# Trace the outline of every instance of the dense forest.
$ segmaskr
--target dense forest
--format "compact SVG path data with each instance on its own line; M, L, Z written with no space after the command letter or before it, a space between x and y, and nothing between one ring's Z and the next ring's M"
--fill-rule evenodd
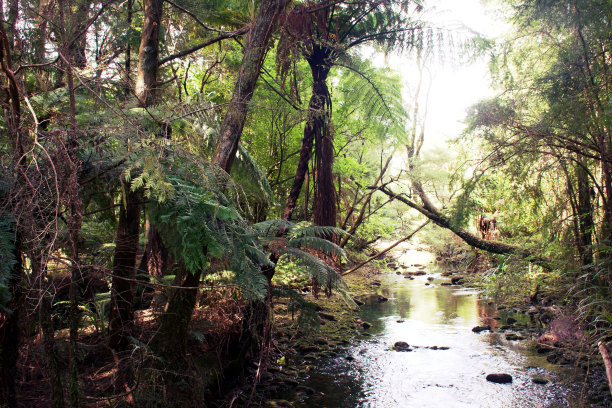
M342 275L376 240L406 237L429 220L418 236L440 255L475 273L486 294L501 299L553 302L585 332L583 347L605 360L612 337L612 3L606 0L499 0L489 4L501 12L510 26L503 38L489 39L463 26L447 27L430 18L434 0L0 0L0 257L0 406L222 406L240 385L256 383L274 359L274 300L286 298L301 325L308 325L315 297L340 296L348 307L355 307ZM496 95L473 105L466 114L465 129L441 149L424 152L432 64L459 66L479 58L488 59ZM381 61L399 53L413 64L414 78L402 78L397 68Z

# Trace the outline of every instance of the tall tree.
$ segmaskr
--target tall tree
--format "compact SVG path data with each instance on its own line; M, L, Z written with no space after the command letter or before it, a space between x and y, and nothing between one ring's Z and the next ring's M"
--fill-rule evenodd
M331 101L327 82L330 71L341 59L350 62L350 51L364 44L375 43L388 47L407 48L424 46L426 42L422 23L412 18L411 14L420 12L422 8L420 2L407 0L389 1L370 0L358 2L322 0L317 2L311 1L295 6L286 17L277 56L280 74L283 78L287 76L295 60L302 57L307 61L311 69L313 84L298 167L283 216L290 220L302 187L314 143L315 149L315 191L313 217L317 225L336 226L336 204L333 172L334 150L331 116Z

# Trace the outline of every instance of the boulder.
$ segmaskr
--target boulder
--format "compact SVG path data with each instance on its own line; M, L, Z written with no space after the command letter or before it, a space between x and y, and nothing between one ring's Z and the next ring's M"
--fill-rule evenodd
M509 333L505 335L506 340L513 341L521 340L522 338L523 337L515 333Z
M464 281L464 280L463 276L454 276L452 277L451 278L451 283L454 285L459 285L463 283Z
M361 326L363 329L367 329L371 328L372 325L369 323L361 319L357 319L357 324Z
M510 374L502 373L493 373L487 375L486 378L487 381L495 383L502 384L512 383L513 378Z
M403 341L399 341L395 343L393 347L395 351L412 351L410 348L409 344Z
M482 326L477 326L473 328L472 327L472 332L479 333L486 330L491 330L491 326L489 325L486 325Z

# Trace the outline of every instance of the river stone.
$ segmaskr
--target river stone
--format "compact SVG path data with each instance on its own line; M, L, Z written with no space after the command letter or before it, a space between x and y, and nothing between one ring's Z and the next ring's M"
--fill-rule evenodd
M523 337L515 333L509 333L505 335L506 340L513 341L521 340L522 338Z
M371 328L372 325L366 321L363 320L359 318L356 322L364 329L368 329Z
M459 285L463 283L464 281L464 277L462 276L453 276L451 279L451 283L454 285Z
M428 281L433 281L434 279L434 277L430 277L432 276L428 277L427 278Z
M409 344L403 341L399 341L395 343L393 347L395 351L412 351L410 348Z
M378 295L377 298L377 302L380 303L387 302L388 300L389 299L381 295Z
M472 332L479 333L486 330L491 330L491 326L490 325L487 325L483 326L477 326L473 328L472 327Z
M504 373L494 373L486 375L486 380L490 382L502 384L511 383L513 379L511 375Z
M548 383L549 381L548 379L543 376L539 375L537 375L532 377L532 382L536 384L544 385Z

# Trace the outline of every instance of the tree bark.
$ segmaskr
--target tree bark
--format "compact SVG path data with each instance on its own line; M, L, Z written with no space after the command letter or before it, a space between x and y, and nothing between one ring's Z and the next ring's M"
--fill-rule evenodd
M248 35L244 50L242 62L238 73L234 90L221 129L218 143L212 161L217 164L224 170L229 173L236 155L239 142L245 122L249 107L266 53L271 34L279 16L284 10L290 0L263 0L261 4L256 18Z
M577 209L579 220L579 243L581 258L581 262L582 266L593 265L592 234L594 230L593 211L591 203L591 190L588 175L581 166L577 166L576 173L577 178L578 202Z
M313 204L313 220L316 225L325 226L336 226L336 195L333 176L333 164L334 158L333 135L331 128L331 97L326 82L331 66L330 59L331 51L322 47L314 46L316 51L308 57L308 61L313 75L313 93L311 101L314 97L314 120L307 123L307 127L311 127L314 134L315 148L315 186Z
M115 350L126 350L130 343L129 338L132 334L134 315L134 300L133 281L135 277L135 265L139 242L140 215L141 211L138 194L129 190L130 186L125 186L124 199L120 209L118 226L116 236L116 243L113 262L113 271L111 297L111 307L109 321L109 346Z
M163 0L145 0L144 5L145 14L139 50L139 59L135 89L136 96L143 107L150 106L153 102L155 98L157 82L159 50L159 35L161 24L163 5Z
M301 147L298 165L283 214L283 219L291 220L294 211L308 171L308 167L312 152L313 145L316 140L318 156L315 152L316 167L314 175L315 185L315 196L313 205L318 211L320 221L326 221L330 214L324 204L317 204L317 200L330 200L334 204L332 210L335 226L335 191L333 187L333 176L331 169L333 162L333 139L330 133L330 121L328 108L332 105L326 82L327 77L331 68L329 64L329 51L319 47L317 51L307 57L313 77L312 95L310 99ZM323 186L319 190L319 176L324 177ZM331 153L332 157L331 162L325 155ZM331 182L331 194L329 190L329 182ZM321 225L333 225L331 224L317 224Z
M62 376L62 371L59 366L59 362L55 339L51 312L52 306L52 298L46 283L47 269L46 261L40 252L36 249L27 255L30 256L32 272L39 294L38 317L44 352L44 360L46 367L46 372L50 382L51 392L51 404L52 408L62 408L65 406Z
M0 313L0 405L4 404L9 408L17 407L17 397L15 387L15 380L17 376L17 362L19 354L20 338L19 322L22 315L21 311L24 296L21 286L21 281L23 277L21 257L21 250L20 239L15 240L14 254L16 262L11 269L11 273L7 283L11 295L11 299L7 306L11 313Z
M612 394L612 359L606 344L601 341L598 346L604 362L606 373L607 378L610 391Z
M165 311L161 318L160 329L153 341L153 346L158 353L165 358L172 367L180 367L185 361L186 349L188 334L188 328L195 305L202 271L198 271L194 273L188 271L182 266L178 266L181 268L175 279L175 285L178 286L173 292L169 300Z

